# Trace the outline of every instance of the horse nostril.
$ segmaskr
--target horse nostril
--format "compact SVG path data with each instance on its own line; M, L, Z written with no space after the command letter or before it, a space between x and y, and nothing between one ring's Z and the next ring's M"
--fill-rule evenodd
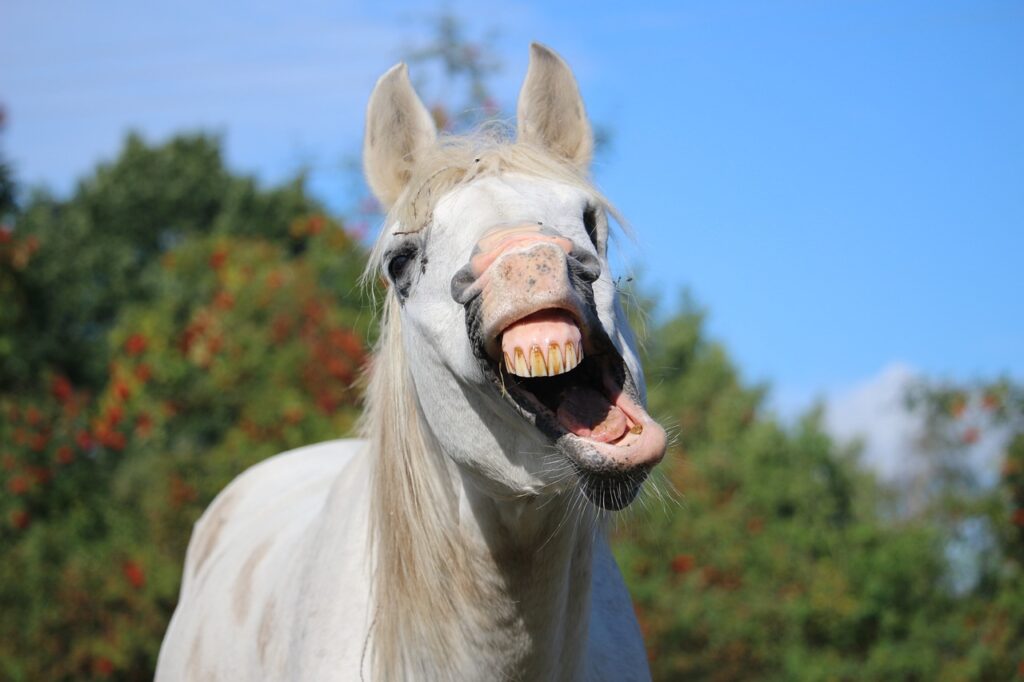
M569 265L573 272L582 280L587 283L592 283L600 277L601 271L601 264L599 259L595 255L584 249L574 247L569 254Z
M472 285L476 282L477 277L475 275L471 264L468 264L456 272L451 281L451 295L454 300L461 305L464 305L479 291L474 289Z

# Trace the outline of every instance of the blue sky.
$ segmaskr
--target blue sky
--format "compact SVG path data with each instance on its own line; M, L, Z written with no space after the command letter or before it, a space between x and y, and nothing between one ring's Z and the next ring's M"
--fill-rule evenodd
M505 64L494 85L503 103L512 103L525 70L529 40L541 40L559 51L575 69L593 119L613 129L613 143L595 170L596 180L628 217L640 239L627 253L649 287L663 291L668 308L685 286L710 310L710 331L725 342L749 380L769 380L783 412L854 385L897 363L931 375L960 378L1024 370L1024 3L972 2L451 3L472 37L499 29L491 45ZM65 192L99 160L114 157L125 130L133 127L155 141L181 129L220 131L232 166L272 182L310 167L315 190L334 207L352 203L351 159L358 150L365 100L377 76L429 33L428 10L418 3L204 2L193 0L143 8L138 2L41 0L0 5L0 96L10 121L0 143L23 181Z

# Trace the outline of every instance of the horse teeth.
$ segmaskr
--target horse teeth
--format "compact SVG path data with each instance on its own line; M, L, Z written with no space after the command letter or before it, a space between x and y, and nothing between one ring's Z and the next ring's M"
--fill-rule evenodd
M532 376L535 377L548 376L548 370L543 353L539 347L534 346L531 352L531 364Z
M550 376L556 376L562 374L564 370L561 350L558 344L553 343L549 345L548 356L548 368Z
M517 347L515 350L515 368L512 372L518 376L527 377L531 376L523 350Z
M539 345L532 345L529 351L524 351L522 347L508 345L502 353L502 359L506 370L511 374L527 378L559 376L575 368L582 360L583 355L582 346L569 341L563 345L557 342L549 342L546 354Z
M582 359L582 349L580 349L579 357L578 358L575 345L571 343L565 344L565 357L564 361L565 371L568 371L576 367L580 359Z

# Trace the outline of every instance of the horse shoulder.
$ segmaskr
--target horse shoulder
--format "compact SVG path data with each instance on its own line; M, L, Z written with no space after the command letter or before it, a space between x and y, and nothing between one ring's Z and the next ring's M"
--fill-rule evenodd
M287 654L288 642L282 642L281 631L295 615L289 608L295 601L287 575L293 575L304 551L309 553L310 537L322 523L325 507L335 480L343 477L364 448L362 441L330 441L276 455L242 472L218 495L196 523L187 551L180 598L161 649L157 670L157 680L204 679L229 679L250 664L265 669L279 666Z
M201 572L213 554L221 547L225 529L230 525L245 525L255 517L273 509L273 502L282 499L289 494L327 476L337 473L362 446L362 441L349 439L325 442L292 450L272 456L250 467L233 479L215 498L195 523L186 554L182 589ZM238 531L226 534L234 539Z
M621 574L605 538L601 536L595 544L592 583L590 621L586 661L587 669L585 677L588 681L638 681L651 679L644 644L631 599Z

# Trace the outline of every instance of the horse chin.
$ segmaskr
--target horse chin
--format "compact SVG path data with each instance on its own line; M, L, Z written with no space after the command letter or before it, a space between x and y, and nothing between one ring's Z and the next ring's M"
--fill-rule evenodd
M602 332L586 341L591 351L573 370L551 377L525 378L507 372L501 363L486 361L485 370L503 398L521 417L534 426L571 464L583 493L595 506L612 511L622 510L636 498L649 472L663 457L666 446L665 432L642 408L634 380L621 357Z
M583 493L592 504L609 511L619 511L631 504L638 494L648 474L648 470L644 469L623 473L604 474L587 470L577 465L577 471Z

